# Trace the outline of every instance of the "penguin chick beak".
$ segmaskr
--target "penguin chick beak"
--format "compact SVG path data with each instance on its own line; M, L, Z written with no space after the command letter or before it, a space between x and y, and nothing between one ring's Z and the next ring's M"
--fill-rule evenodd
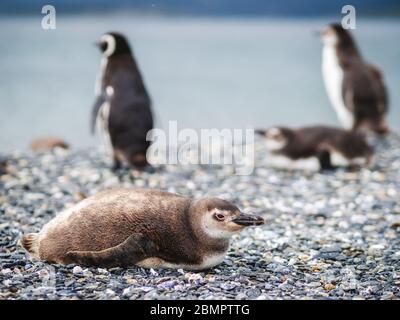
M241 213L239 216L232 220L232 222L242 226L255 226L262 225L266 222L265 221L262 217Z

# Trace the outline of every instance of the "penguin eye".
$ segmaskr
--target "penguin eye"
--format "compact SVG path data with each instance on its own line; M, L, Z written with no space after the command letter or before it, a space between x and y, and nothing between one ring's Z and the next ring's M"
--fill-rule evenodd
M222 221L226 218L225 217L224 214L220 213L217 213L213 216L217 219L215 220Z
M101 50L104 52L105 51L106 51L108 45L106 41L102 41L99 45Z

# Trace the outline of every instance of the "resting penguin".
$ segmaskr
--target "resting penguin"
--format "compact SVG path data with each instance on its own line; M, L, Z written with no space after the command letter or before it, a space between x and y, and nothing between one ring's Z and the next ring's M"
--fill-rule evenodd
M260 225L265 222L261 217L244 214L235 206L226 201L215 198L207 198L195 200L175 194L149 189L138 189L120 188L106 191L85 199L72 208L61 213L43 227L39 233L27 234L21 240L22 245L34 258L61 264L77 264L101 267L129 267L135 265L148 268L181 268L197 270L210 268L222 262L228 249L230 237L247 226Z
M96 126L109 150L112 149L114 164L113 168L118 169L122 163L127 163L136 168L144 168L147 164L146 152L150 144L146 139L147 132L153 128L153 118L150 98L143 82L142 77L127 40L124 36L118 33L111 32L103 35L98 44L103 54L100 73L96 85L96 100L92 112L92 134Z
M274 167L289 169L307 169L312 171L332 169L343 166L355 166L366 165L370 163L373 153L373 149L368 143L365 136L361 132L347 131L336 128L324 126L312 126L296 129L292 129L284 127L276 127L265 130L256 130L256 133L261 134L265 139L267 148L271 153L267 162Z
M322 35L323 48L322 59L322 69L324 81L328 96L337 114L340 121L345 129L365 129L370 130L378 134L386 134L389 130L385 118L388 108L388 100L382 72L377 67L366 62L361 55L351 34L339 24L332 24L323 30Z

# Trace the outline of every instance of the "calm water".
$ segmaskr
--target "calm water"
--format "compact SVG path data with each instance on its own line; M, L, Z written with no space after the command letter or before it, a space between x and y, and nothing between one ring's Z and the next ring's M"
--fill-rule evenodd
M97 140L89 135L89 116L94 97L94 81L99 67L100 53L92 44L104 31L115 30L125 33L131 41L152 98L159 126L165 128L169 120L177 120L180 128L231 128L264 127L275 124L300 125L318 123L337 124L336 117L330 106L323 87L320 68L321 62L321 45L318 38L313 35L313 31L319 29L331 20L213 19L142 17L124 15L100 16L57 16L57 28L54 32L41 30L40 17L0 18L0 151L26 147L33 137L51 135L62 137L78 148L95 145ZM391 99L390 124L400 128L400 20L359 20L356 36L365 57L383 68Z

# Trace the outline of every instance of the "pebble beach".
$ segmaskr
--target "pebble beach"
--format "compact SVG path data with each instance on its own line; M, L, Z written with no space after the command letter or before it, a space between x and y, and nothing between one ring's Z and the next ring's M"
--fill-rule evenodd
M83 150L56 150L42 153L16 152L6 155L7 163L6 172L0 176L0 299L261 299L400 299L400 133L394 131L384 140L374 141L376 155L373 167L356 170L340 169L334 172L318 173L278 170L266 167L266 150L261 140L256 140L256 159L254 172L247 176L235 175L229 166L166 165L155 168L154 172L124 171L116 175L110 169L107 157L97 149ZM212 269L200 272L182 270L144 269L136 267L128 269L116 268L111 269L89 268L74 265L62 266L31 260L17 243L23 233L36 232L59 212L102 190L118 186L155 188L197 198L208 196L219 197L233 202L245 212L261 215L267 220L264 226L247 229L232 239L230 249L223 263Z

